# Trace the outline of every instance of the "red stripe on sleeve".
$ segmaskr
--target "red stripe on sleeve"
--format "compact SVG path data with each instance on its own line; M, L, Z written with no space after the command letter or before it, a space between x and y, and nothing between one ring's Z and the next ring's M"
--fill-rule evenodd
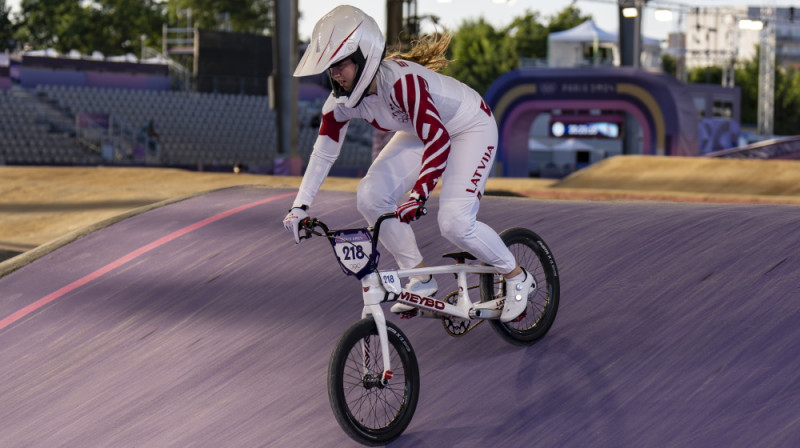
M339 122L335 120L333 111L331 111L322 115L322 120L319 132L319 135L325 135L329 137L336 142L339 142L340 138L341 131L344 126L347 122Z
M428 85L424 78L411 74L407 74L395 83L393 87L395 98L403 110L408 114L416 133L423 143L425 147L420 175L412 190L416 194L423 198L427 198L435 187L445 168L450 149L450 136L441 119L432 97L429 92Z

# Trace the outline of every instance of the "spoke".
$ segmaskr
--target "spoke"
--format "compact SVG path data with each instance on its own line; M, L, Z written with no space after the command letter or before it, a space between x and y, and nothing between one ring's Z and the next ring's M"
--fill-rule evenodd
M548 293L549 287L547 282L546 271L537 254L532 248L525 244L521 243L517 243L509 246L509 248L512 252L520 265L528 271L530 275L533 275L537 285L537 289L534 295L529 298L526 310L526 316L520 321L507 324L510 327L518 331L527 331L537 326L545 313L549 300Z
M362 340L365 342L355 345L348 354L344 373L346 386L345 388L346 400L352 414L360 424L368 428L375 429L385 428L397 419L405 405L406 395L405 373L400 355L390 346L390 356L394 372L393 377L385 388L376 386L368 389L364 385L364 357L370 358L370 368L365 372L379 379L384 370L382 366L382 357L379 340L376 334Z

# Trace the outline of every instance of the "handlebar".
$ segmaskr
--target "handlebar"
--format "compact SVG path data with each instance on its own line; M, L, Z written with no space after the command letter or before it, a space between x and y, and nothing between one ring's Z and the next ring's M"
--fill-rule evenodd
M306 232L298 237L301 240L310 238L314 235L328 237L332 232L326 224L317 218L312 218L311 217L303 219L299 224L299 230ZM393 211L379 216L374 226L372 227L373 241L378 241L379 232L382 224L385 220L397 217ZM426 215L428 210L424 207L419 210L421 210L421 215ZM319 228L323 231L320 232L315 229Z
M300 240L311 238L312 235L325 236L332 245L339 264L343 271L348 275L354 275L361 281L366 275L376 272L380 253L377 248L379 234L381 226L387 219L396 217L395 213L391 212L379 216L373 227L368 227L334 230L329 229L327 225L317 218L308 217L300 221L298 231ZM420 211L420 215L427 213L424 207Z

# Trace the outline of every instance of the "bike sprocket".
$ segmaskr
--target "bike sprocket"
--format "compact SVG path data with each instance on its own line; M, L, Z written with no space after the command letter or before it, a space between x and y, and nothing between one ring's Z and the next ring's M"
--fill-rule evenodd
M445 330L451 337L461 337L468 333L478 325L483 322L483 318L475 321L448 316L442 316L442 323ZM457 292L451 292L445 299L446 303L453 305L457 302ZM468 289L476 288L478 286L473 286Z

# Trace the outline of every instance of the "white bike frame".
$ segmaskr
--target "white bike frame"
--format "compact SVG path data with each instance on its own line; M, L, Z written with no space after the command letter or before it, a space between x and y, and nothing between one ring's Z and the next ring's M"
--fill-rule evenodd
M364 305L362 312L362 319L370 316L376 322L384 366L382 380L385 385L392 376L386 320L381 304L385 302L396 301L417 308L424 317L452 317L465 320L478 319L500 319L505 299L501 298L475 304L469 297L467 278L467 274L499 274L495 267L475 264L465 264L463 259L452 265L445 265L398 270L377 270L378 256L376 249L377 235L380 223L383 219L394 218L393 213L380 216L374 228L363 228L336 230L331 231L322 223L316 219L308 221L303 225L307 232L300 239L310 238L311 234L324 235L330 240L339 263L346 274L356 276L361 279ZM458 296L455 305L429 297L422 297L404 290L401 285L401 278L415 276L456 274L458 287ZM321 227L325 233L319 233L314 230L316 226ZM367 374L367 360L365 356L363 368Z
M474 318L499 318L503 308L504 299L498 299L476 305L469 297L468 274L497 274L498 272L493 266L456 264L398 270L379 271L368 274L361 280L363 293L364 307L362 311L362 318L371 316L376 323L381 347L384 370L382 381L386 384L392 375L386 322L386 318L381 306L382 302L395 301L433 313L439 316L449 316L467 320ZM458 296L455 305L429 297L422 297L404 290L399 279L411 276L436 275L441 274L457 274Z

